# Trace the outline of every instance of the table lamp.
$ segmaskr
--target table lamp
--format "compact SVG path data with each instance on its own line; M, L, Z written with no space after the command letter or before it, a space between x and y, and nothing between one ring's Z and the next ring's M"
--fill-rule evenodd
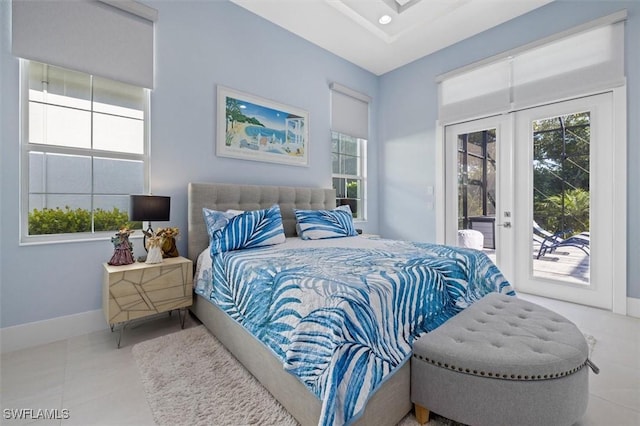
M170 197L166 196L144 195L130 195L129 221L148 221L148 227L146 232L152 234L153 232L151 225L151 221L166 221L170 220ZM146 233L143 239L143 243L146 251Z

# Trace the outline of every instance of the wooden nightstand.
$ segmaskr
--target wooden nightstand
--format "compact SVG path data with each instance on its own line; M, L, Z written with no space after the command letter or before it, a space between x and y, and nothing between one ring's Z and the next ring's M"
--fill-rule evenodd
M149 264L137 262L129 265L115 266L104 263L103 296L103 311L106 319L113 332L115 325L122 324L117 342L119 348L124 327L129 321L177 309L187 308L192 305L192 281L193 269L191 260L181 257L163 259L163 263ZM181 320L182 328L187 314L186 310Z

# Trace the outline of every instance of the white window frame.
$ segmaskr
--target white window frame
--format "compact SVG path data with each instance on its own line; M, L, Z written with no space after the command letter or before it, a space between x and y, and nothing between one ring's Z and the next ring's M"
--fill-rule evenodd
M72 155L79 155L119 160L134 160L143 162L143 184L144 192L148 193L149 189L150 127L150 89L144 89L145 95L143 112L144 118L143 154L137 154L91 149L66 147L53 145L33 144L29 142L29 60L20 59L20 127L21 131L20 142L21 149L20 158L20 174L21 178L20 197L20 245L31 245L102 240L109 240L113 235L113 231L67 233L57 234L29 235L28 230L29 200L29 154L33 151L49 153Z
M367 221L367 149L368 141L367 139L355 137L339 132L332 131L332 141L333 139L333 133L341 134L341 135L353 138L357 141L357 147L358 153L357 157L359 160L358 169L361 173L356 175L333 173L333 162L332 165L332 183L334 178L354 180L360 181L361 192L360 197L360 208L357 213L358 213L357 217L354 217L354 221L363 222Z

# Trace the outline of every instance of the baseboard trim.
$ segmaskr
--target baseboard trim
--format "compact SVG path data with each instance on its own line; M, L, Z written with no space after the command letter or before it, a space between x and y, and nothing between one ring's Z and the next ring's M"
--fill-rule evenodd
M640 298L634 298L628 297L627 300L627 315L630 316L637 318L640 318Z
M0 329L0 352L4 353L40 345L97 331L106 329L107 325L102 310L96 310L65 316L8 327Z

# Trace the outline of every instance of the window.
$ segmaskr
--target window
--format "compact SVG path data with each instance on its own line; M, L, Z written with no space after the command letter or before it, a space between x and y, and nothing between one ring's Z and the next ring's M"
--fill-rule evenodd
M22 60L23 99L22 176L22 241L51 241L82 238L104 231L114 231L125 225L140 225L128 223L129 193L145 193L148 157L147 124L149 93L146 89L91 75L36 62Z
M366 147L368 139L368 119L370 98L366 95L336 83L331 83L331 119L332 141L332 174L333 186L336 191L336 205L349 205L355 219L366 220Z
M355 219L365 220L364 198L366 181L365 171L366 169L366 140L345 135L334 131L332 132L333 186L336 191L336 205L349 205Z

